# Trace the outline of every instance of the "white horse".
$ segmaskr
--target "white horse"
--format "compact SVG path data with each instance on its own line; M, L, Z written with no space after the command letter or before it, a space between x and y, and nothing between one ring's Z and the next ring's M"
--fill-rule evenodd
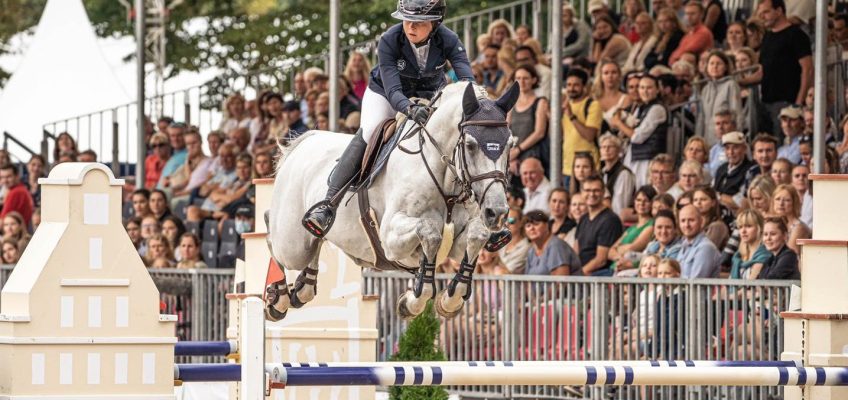
M471 280L477 256L492 232L500 230L503 217L508 211L505 189L509 148L515 143L504 118L518 98L518 87L514 84L499 100L489 100L484 89L473 84L462 82L446 86L431 104L432 114L424 130L411 122L395 134L402 135L399 150L393 152L384 170L371 184L369 192L370 203L379 227L379 236L387 259L416 274L416 283L398 301L399 312L405 319L421 314L428 300L436 296L434 277L437 253L462 260L460 272L436 300L436 311L448 318L458 314L471 293ZM271 320L281 320L289 307L299 307L313 299L317 290L318 257L324 239L332 242L360 266L381 269L398 269L379 262L363 231L356 199L352 201L346 196L338 208L334 228L322 239L315 238L300 225L303 212L324 197L328 179L339 157L351 139L350 135L312 130L284 148L278 164L270 210L266 215L268 226L268 244L277 263L287 269L302 271L292 286L283 281L270 285L266 291L266 317ZM447 243L439 251L444 238ZM443 238L443 231L452 237Z

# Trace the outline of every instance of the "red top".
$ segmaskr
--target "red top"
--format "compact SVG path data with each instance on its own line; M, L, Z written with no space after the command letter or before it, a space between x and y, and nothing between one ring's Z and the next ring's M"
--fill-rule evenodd
M712 48L714 39L711 31L710 31L705 25L701 24L684 35L677 49L672 54L669 59L669 65L671 65L675 62L685 53L692 53L699 57L702 52Z
M10 188L5 198L3 205L2 212L0 212L0 218L4 218L10 211L16 211L20 213L24 220L26 227L30 225L31 218L33 213L34 206L32 198L30 193L26 186L20 183Z
M155 187L159 180L167 160L161 160L158 155L154 153L148 156L145 160L145 178L144 187L149 189Z

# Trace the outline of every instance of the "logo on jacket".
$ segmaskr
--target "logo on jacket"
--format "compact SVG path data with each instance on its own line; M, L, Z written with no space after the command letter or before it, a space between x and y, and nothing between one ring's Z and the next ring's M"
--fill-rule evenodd
M398 70L403 70L406 68L406 64L405 60L401 59L397 61L397 66Z

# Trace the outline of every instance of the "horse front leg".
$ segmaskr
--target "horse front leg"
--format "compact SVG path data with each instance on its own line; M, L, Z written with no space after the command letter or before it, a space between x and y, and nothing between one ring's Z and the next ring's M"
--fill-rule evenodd
M435 261L442 238L439 220L429 218L414 218L396 215L392 220L392 225L386 240L386 254L391 259L398 259L403 252L407 251L411 252L420 244L422 251L419 268L415 276L413 287L402 294L398 300L397 309L400 316L405 319L412 319L423 312L429 299L433 298L436 292L435 279ZM414 236L409 234L414 232Z
M469 221L467 232L467 239L465 253L458 272L455 275L446 288L439 292L434 301L434 305L437 313L445 318L453 318L461 311L465 303L470 297L472 293L472 282L478 256L480 251L489 239L490 232L479 218L474 218Z

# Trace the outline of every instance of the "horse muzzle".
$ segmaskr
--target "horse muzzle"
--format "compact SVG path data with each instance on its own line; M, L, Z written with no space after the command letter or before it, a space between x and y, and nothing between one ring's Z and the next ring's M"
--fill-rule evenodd
M501 228L504 218L508 213L509 209L506 207L501 207L498 206L494 207L487 207L483 208L482 213L483 220L487 228L491 230L497 230Z

